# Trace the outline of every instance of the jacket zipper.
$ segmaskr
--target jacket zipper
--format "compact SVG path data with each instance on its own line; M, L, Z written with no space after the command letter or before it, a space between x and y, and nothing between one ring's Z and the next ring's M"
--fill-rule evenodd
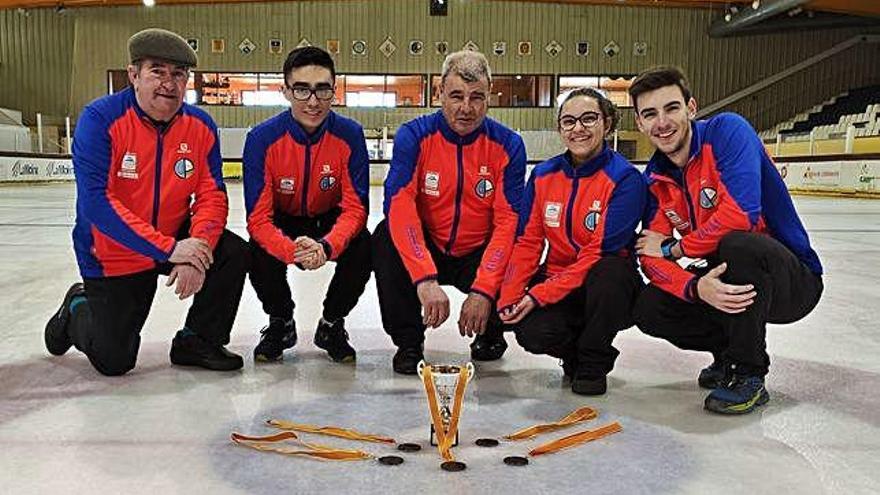
M154 228L158 228L158 221L160 202L160 194L162 163L163 141L163 134L159 129L155 129L157 132L157 147L154 178L154 193L153 206L152 225Z
M305 161L303 179L301 207L301 215L308 217L308 190L310 177L311 159L311 142L310 140L306 142Z
M461 209L461 202L463 190L464 175L463 164L463 147L460 141L457 145L457 161L458 175L453 222L449 240L446 247L446 254L451 255L452 248L456 239L458 227L460 219Z
M577 196L579 185L579 181L577 177L572 177L572 188L566 212L566 232L569 242L574 249L576 254L579 252L580 248L573 238L573 208L575 200Z

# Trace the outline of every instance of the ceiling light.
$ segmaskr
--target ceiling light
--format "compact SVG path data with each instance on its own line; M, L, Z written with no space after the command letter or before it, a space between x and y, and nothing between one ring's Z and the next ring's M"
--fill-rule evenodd
M151 7L155 6L156 2L155 0L143 0L143 4L147 7Z
M754 10L757 10L760 6L760 0L754 0L751 5Z

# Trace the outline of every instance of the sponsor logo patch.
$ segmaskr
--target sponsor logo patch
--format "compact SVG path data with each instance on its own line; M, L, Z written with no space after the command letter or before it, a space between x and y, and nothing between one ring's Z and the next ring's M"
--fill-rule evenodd
M295 194L295 178L280 178L279 183L279 190L281 194Z
M559 227L562 208L562 204L557 202L546 202L544 206L544 222L547 227Z
M424 183L424 190L425 194L433 196L439 196L440 194L439 187L440 175L438 172L428 171L425 176Z
M675 210L669 209L670 210L665 210L664 214L676 230L680 232L686 231L689 227L689 222L684 221L680 216Z
M175 163L174 168L175 173L178 177L182 179L186 179L190 177L194 174L194 165L192 161L188 159L184 158L179 160Z
M192 152L186 142L181 142L179 145L177 152L179 154L188 154Z
M135 153L131 152L124 153L124 155L122 160L121 167L117 174L118 177L129 179L138 179L137 164L137 157Z

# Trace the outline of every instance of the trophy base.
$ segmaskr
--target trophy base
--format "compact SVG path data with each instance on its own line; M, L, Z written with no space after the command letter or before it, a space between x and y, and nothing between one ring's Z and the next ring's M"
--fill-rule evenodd
M433 423L430 427L430 446L437 446L438 444ZM457 430L452 445L453 447L458 446L459 442L459 434Z

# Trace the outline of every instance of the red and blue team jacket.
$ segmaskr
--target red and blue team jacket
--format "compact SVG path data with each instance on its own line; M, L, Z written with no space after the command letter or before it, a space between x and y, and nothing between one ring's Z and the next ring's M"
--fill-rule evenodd
M385 183L384 210L390 235L413 282L417 283L437 276L436 267L426 246L425 233L440 251L455 258L486 247L471 290L495 300L512 248L518 221L518 210L523 190L526 158L524 145L519 135L490 118L485 118L481 126L468 135L460 136L450 128L442 113L438 111L406 123L398 129L394 143L394 153Z
M157 262L167 261L175 246L175 237L185 220L191 220L190 236L207 240L213 250L225 228L229 202L222 176L222 164L216 126L210 116L196 107L185 104L163 130L157 127L137 104L133 89L129 89L97 99L85 107L76 126L73 145L73 159L77 189L77 211L73 242L81 274L85 278L112 277L140 272L154 268Z
M722 237L733 231L767 233L787 247L816 275L822 275L822 266L816 253L811 247L807 233L796 212L790 196L783 181L759 138L747 121L737 114L723 113L710 119L691 123L692 134L689 161L681 170L659 151L652 157L644 173L649 187L648 205L643 223L644 228L670 236L676 230L681 238L680 246L685 257L706 258L716 253L718 244ZM641 256L640 260L643 271L654 285L687 301L694 301L697 276L681 268L678 263L660 258Z
M273 213L280 212L291 216L312 217L325 213L338 206L341 213L332 229L321 241L330 259L335 259L344 252L349 243L365 226L368 213L369 162L363 130L357 122L331 112L317 130L310 136L295 120L291 112L287 110L253 128L247 135L243 156L244 190L248 232L265 251L287 264L294 263L295 242L273 224Z
M597 156L574 169L567 153L555 157L536 166L531 175L524 195L519 234L507 269L498 304L499 311L514 305L527 293L541 306L556 303L583 284L592 266L603 256L633 257L636 228L645 210L646 186L640 172L624 158L606 146ZM546 280L526 288L539 267L546 241L549 246L544 268Z

